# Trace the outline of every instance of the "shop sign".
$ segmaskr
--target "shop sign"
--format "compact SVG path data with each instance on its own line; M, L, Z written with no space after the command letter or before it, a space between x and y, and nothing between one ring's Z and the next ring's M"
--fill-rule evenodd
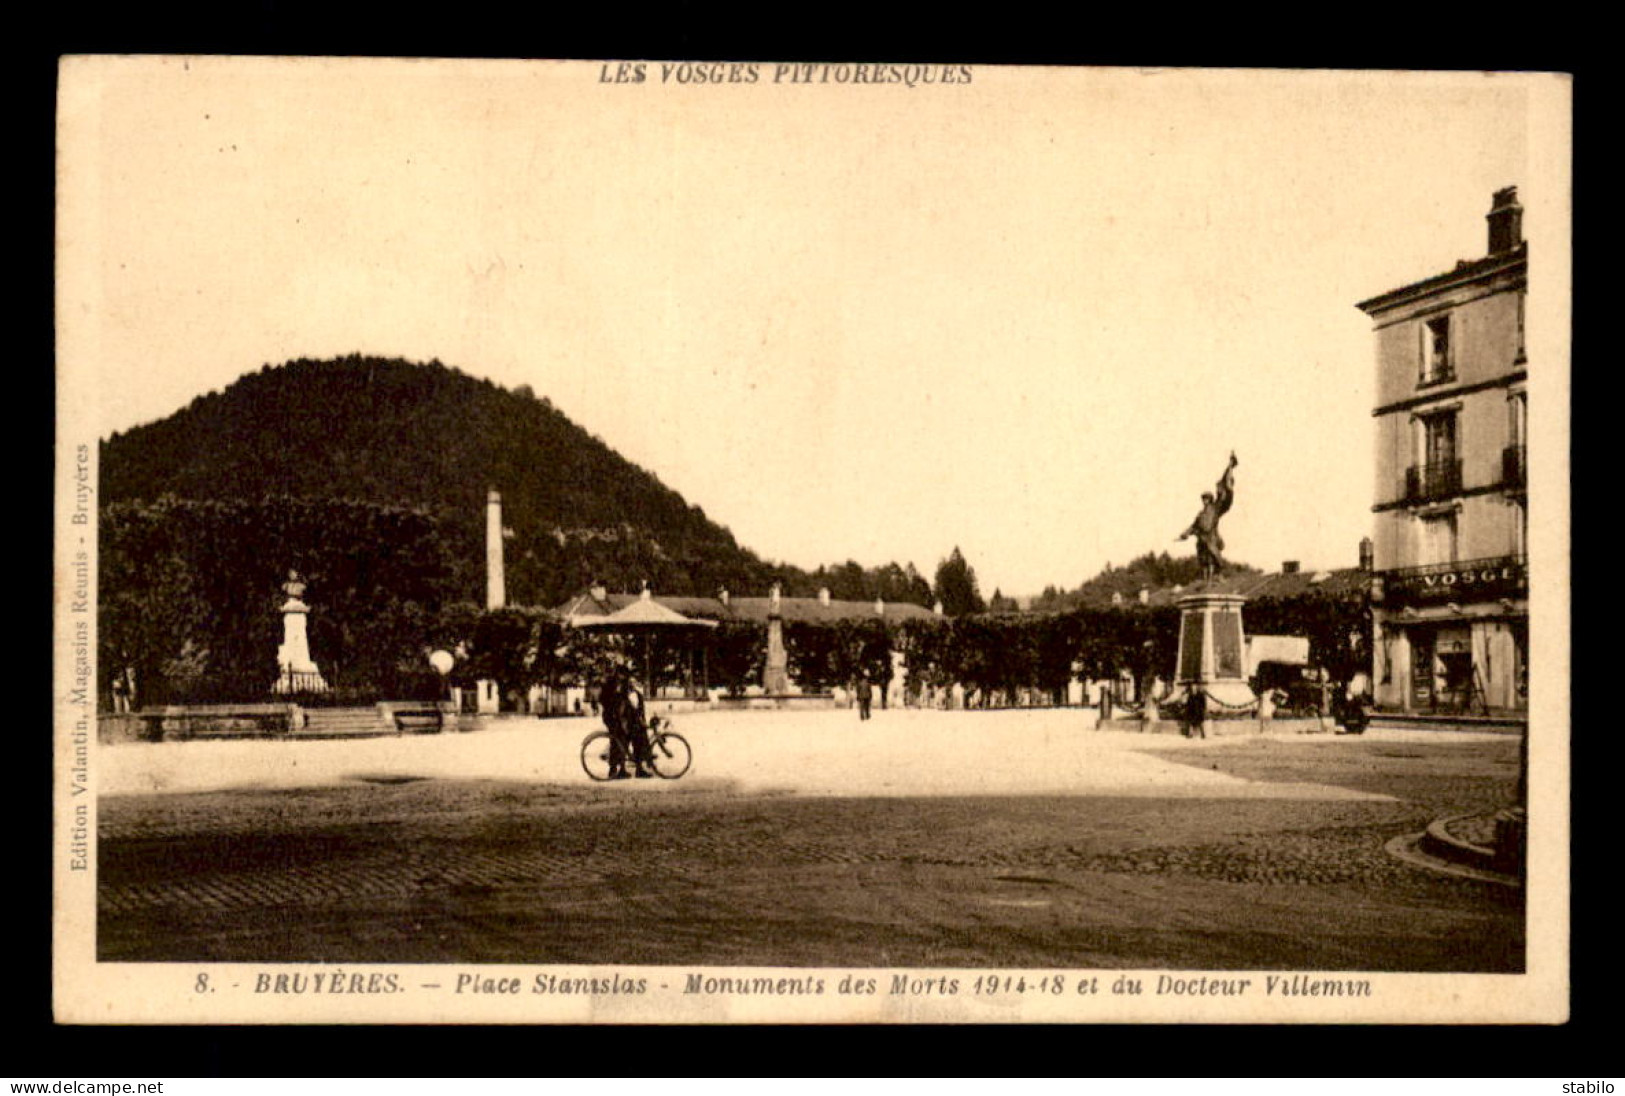
M1528 563L1515 557L1393 571L1384 575L1385 600L1399 603L1434 603L1456 601L1473 601L1503 597L1522 597L1528 593Z

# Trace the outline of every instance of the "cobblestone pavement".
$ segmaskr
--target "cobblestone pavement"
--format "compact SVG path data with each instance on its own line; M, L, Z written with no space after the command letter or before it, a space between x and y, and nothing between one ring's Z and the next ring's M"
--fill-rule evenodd
M1414 881L1414 872L1381 852L1384 840L1415 827L1418 819L1236 836L1225 843L1160 844L1103 853L1099 839L975 848L961 836L935 841L930 833L898 833L893 819L884 832L847 833L795 825L755 829L737 812L696 809L677 826L671 815L630 824L618 819L611 833L578 826L567 832L510 826L498 848L429 839L405 843L365 833L262 836L241 835L225 840L185 839L184 850L165 840L138 859L158 880L125 880L135 866L114 840L100 891L100 909L114 915L155 908L196 906L227 910L384 897L409 897L425 891L502 886L530 882L577 884L598 882L613 876L701 878L718 871L767 862L781 866L812 865L922 864L983 869L1057 869L1138 874L1176 873L1231 881L1297 885L1353 882L1402 884ZM1007 804L981 803L988 812L1009 811Z
M649 797L632 789L463 780L357 781L343 787L108 798L101 806L99 949L104 959L624 961L629 930L647 962L912 965L1043 961L1093 965L1505 970L1521 965L1522 925L1519 909L1475 882L1430 875L1385 856L1383 843L1455 808L1468 811L1504 798L1514 774L1492 747L1422 750L1426 757L1360 742L1329 755L1321 743L1184 750L1179 762L1250 779L1304 781L1308 769L1366 791L1408 793L1391 799L1021 797L817 798L748 794L701 780Z

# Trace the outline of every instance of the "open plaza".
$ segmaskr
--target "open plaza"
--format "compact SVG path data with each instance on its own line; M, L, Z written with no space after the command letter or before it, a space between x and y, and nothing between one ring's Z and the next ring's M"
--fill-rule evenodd
M1521 891L1478 879L1426 870L1390 854L1388 845L1441 819L1491 811L1512 797L1518 774L1518 735L1375 727L1366 734L1248 734L1203 740L1096 730L1091 710L880 711L864 723L849 709L693 713L676 726L693 743L694 767L683 779L594 784L581 769L580 744L597 720L496 718L463 733L320 741L231 740L132 744L100 752L99 951L103 960L707 964L715 965L1518 971L1525 955Z

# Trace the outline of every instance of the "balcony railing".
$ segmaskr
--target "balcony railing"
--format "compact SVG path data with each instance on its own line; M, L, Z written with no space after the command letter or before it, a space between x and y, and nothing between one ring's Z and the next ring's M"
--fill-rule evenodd
M1527 481L1526 462L1526 448L1522 446L1507 446L1502 453L1502 485L1508 487L1524 487Z
M1451 364L1435 364L1426 370L1419 378L1418 387L1429 387L1453 382L1456 378L1456 372Z
M1406 470L1405 485L1405 499L1412 502L1444 498L1460 493L1462 487L1461 460L1412 466Z

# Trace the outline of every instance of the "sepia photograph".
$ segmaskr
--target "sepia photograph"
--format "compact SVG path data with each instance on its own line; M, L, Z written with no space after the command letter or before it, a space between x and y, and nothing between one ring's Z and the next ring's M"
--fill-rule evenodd
M1560 74L1031 67L1027 65L75 55L60 62L57 129L54 1011L60 1023L1561 1023L1568 1017L1570 82Z

